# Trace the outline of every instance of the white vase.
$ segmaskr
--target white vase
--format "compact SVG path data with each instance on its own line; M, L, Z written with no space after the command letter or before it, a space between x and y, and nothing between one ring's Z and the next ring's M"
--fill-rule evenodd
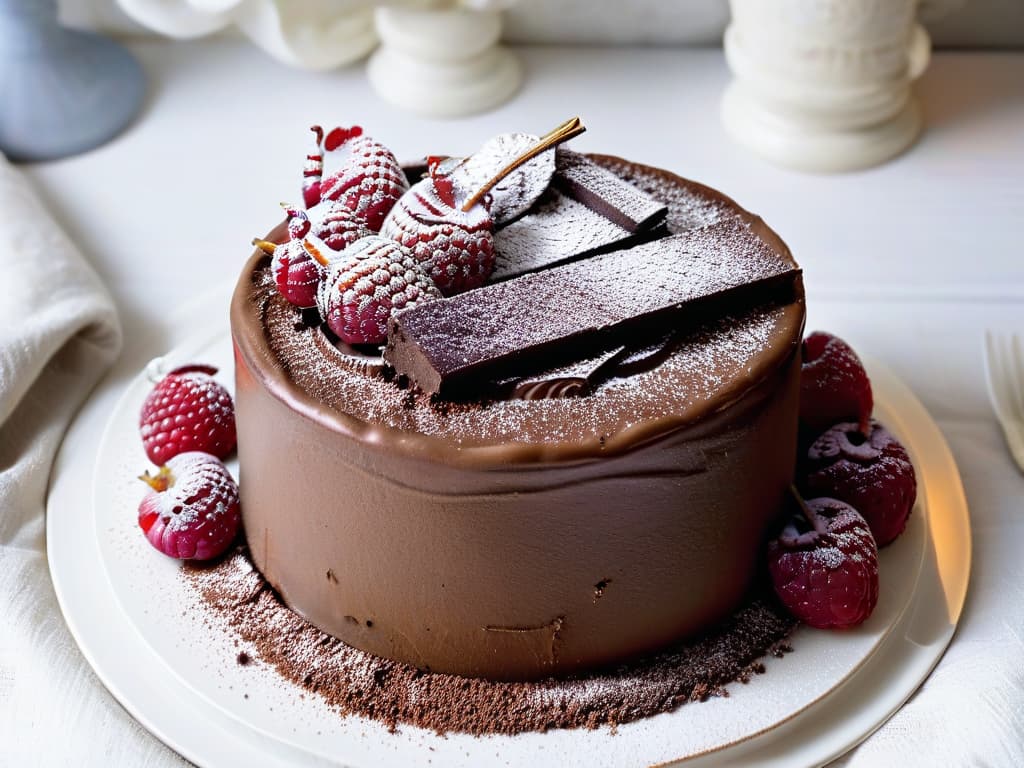
M502 27L501 11L487 9L487 3L482 3L486 9L450 8L383 7L376 10L377 31L382 45L369 60L368 73L372 84L381 96L392 103L422 115L434 117L456 117L490 109L509 99L520 86L522 78L520 62L498 43Z
M734 77L722 100L722 118L726 128L737 141L779 165L810 171L828 172L852 170L884 162L910 146L921 132L922 119L910 85L926 68L930 54L930 39L915 19L919 0L730 0L732 21L725 33L725 53Z

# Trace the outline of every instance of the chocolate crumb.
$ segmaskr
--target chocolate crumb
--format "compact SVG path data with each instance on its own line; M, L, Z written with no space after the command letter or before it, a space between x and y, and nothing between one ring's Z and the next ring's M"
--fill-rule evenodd
M509 734L565 728L612 727L675 709L687 703L728 696L727 684L737 681L746 682L766 670L761 659L767 655L779 657L793 650L787 639L797 623L769 598L753 596L731 616L710 632L659 653L611 669L570 677L532 682L500 682L429 672L360 651L322 632L288 609L251 563L243 547L211 568L184 567L182 574L226 629L251 646L260 658L290 682L319 697L342 716L356 715L379 720L394 732L401 725L412 725L440 733ZM247 652L237 654L240 665L243 657L251 661Z
M237 654L236 661L240 666L244 666L248 665L251 661L251 657L246 652L242 651Z

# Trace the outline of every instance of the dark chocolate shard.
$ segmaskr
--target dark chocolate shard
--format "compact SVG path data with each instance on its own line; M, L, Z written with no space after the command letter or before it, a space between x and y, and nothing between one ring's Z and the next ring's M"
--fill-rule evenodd
M560 147L556 153L555 162L556 172L553 182L561 191L592 210L632 233L657 227L667 222L668 206L610 171L598 165L582 154Z
M669 357L679 344L682 334L675 332L662 333L654 340L649 343L645 343L628 350L622 355L616 359L608 375L623 378L652 370L663 362Z
M783 246L777 251L742 222L731 221L527 275L412 308L392 316L384 359L426 392L453 396L485 383L548 369L672 329L683 329L704 318L741 310L772 299L789 300L799 271Z
M547 371L541 374L512 382L509 399L534 400L585 396L606 376L607 372L616 368L616 361L625 354L625 347L619 346L592 357Z
M555 172L555 150L551 149L534 158L507 175L491 189L489 210L493 221L498 225L514 220L526 212L547 189ZM505 166L523 152L536 144L540 138L536 135L521 133L505 133L492 137L477 152L455 164L450 170L441 165L440 172L449 176L454 183L457 200L464 201L470 197Z
M572 261L628 247L663 235L666 231L659 228L633 233L555 189L549 189L528 213L495 233L495 266L490 281L498 282Z

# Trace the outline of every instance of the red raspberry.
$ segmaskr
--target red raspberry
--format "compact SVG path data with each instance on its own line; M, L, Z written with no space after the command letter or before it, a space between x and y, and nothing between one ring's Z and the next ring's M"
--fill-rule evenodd
M824 494L849 503L859 510L868 523L880 548L894 541L904 530L916 498L916 478L913 466L905 449L888 430L872 419L865 437L858 425L851 422L836 425L818 438L810 447L807 454L809 471L804 484L809 493Z
M873 408L873 400L870 381L858 356L846 342L828 333L814 332L805 338L803 344L803 363L800 386L800 418L804 425L813 431L819 433L834 424L845 421L856 421L865 431Z
M341 251L359 239L375 234L364 221L344 204L327 201L309 209L308 216L312 226L312 234L319 239L332 251Z
M382 226L381 234L396 240L411 250L416 259L424 265L443 295L448 296L484 285L494 268L493 222L484 205L475 205L468 213L453 205L450 186L443 177L423 179L411 188L394 207Z
M332 263L318 295L318 306L329 328L343 341L350 344L378 344L386 341L388 320L393 313L440 296L438 289L409 251L393 240L376 235L361 239L344 251Z
M225 551L237 534L241 523L238 487L223 463L214 456L201 452L187 452L175 456L152 477L147 473L140 477L152 488L140 502L138 522L149 542L164 554L181 559L204 560L216 557Z
M868 525L856 510L844 502L826 497L806 501L806 510L791 519L778 537L768 544L768 564L775 590L782 602L795 617L813 627L842 629L856 626L868 618L876 605L879 591L877 549Z
M361 218L372 231L377 232L389 211L408 188L408 180L393 153L383 145L361 134L361 129L356 126L351 129L335 129L326 135L323 145L327 153L326 159L337 168L320 182L319 191L320 200L340 202Z
M291 240L280 245L270 244L268 249L265 241L256 242L261 248L272 251L271 272L280 293L292 304L301 308L316 306L316 295L321 281L326 271L325 267L317 261L308 245L308 238Z
M144 401L140 415L140 429L145 451L152 462L160 466L176 455L189 451L204 451L220 458L228 456L235 447L236 433L233 401L227 390L212 378L217 368L201 365L190 365L173 370L155 385Z

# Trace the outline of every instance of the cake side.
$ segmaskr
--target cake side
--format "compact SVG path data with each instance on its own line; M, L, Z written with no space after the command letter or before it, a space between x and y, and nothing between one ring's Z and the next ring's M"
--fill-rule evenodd
M532 679L601 666L659 648L711 625L734 608L750 584L769 522L777 516L793 472L798 355L792 355L788 363L739 402L700 424L599 463L549 466L518 478L529 490L497 491L488 471L380 455L375 449L296 414L259 384L243 364L239 366L236 397L245 530L253 561L290 607L329 633L358 648L431 670L496 679ZM447 492L410 487L396 478L432 474Z

